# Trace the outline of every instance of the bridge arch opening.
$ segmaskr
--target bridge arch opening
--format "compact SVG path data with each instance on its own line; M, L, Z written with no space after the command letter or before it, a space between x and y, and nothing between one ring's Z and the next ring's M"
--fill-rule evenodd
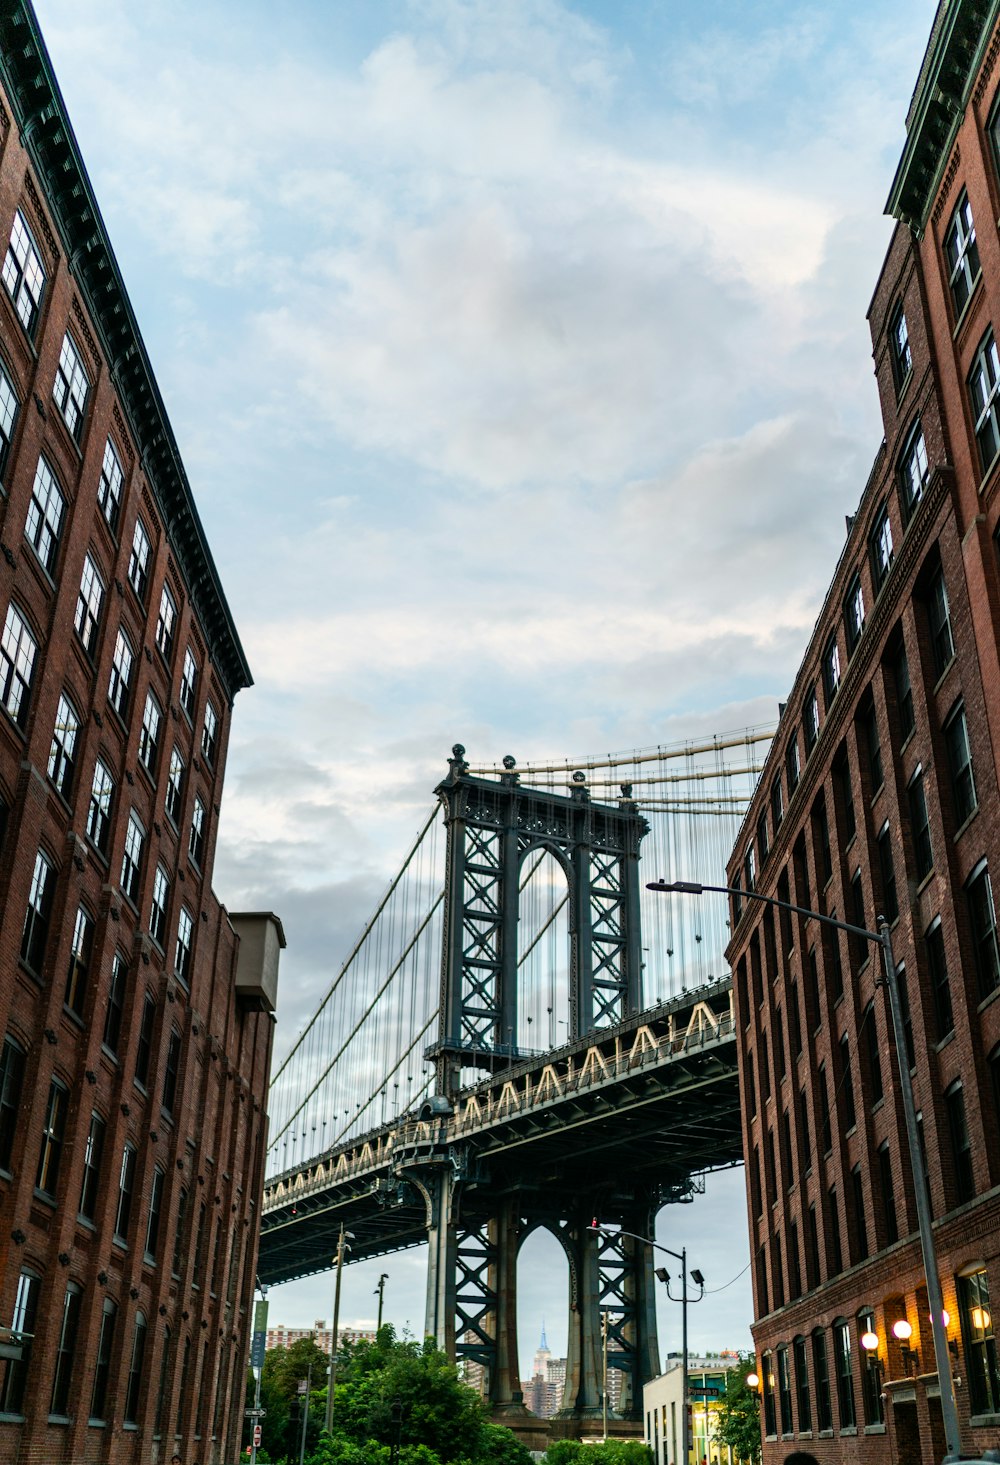
M522 1052L539 1052L563 1045L570 1037L570 894L566 870L560 860L544 846L528 850L522 860L519 884L516 1048Z
M569 1304L569 1264L564 1248L552 1231L544 1225L533 1227L521 1243L517 1259L518 1351L520 1378L526 1408L542 1417L550 1417L562 1408L567 1348L567 1323Z

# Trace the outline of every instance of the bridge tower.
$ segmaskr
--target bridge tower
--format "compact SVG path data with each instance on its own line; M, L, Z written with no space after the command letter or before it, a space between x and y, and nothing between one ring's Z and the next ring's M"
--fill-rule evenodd
M467 1070L516 1062L519 890L523 863L533 852L546 851L558 861L567 878L570 934L569 1019L571 1041L620 1022L642 1008L639 846L649 827L624 786L617 805L594 804L580 773L567 795L524 787L509 755L498 781L471 776L460 743L436 792L444 808L448 838L438 1039L427 1055L435 1062L437 1112L447 1112ZM608 1363L625 1374L621 1414L641 1421L642 1384L658 1370L653 1271L650 1249L625 1238L611 1244L589 1226L598 1207L595 1190L556 1194L490 1173L465 1149L407 1173L426 1198L430 1247L425 1331L453 1356L481 1364L495 1414L512 1422L524 1411L517 1356L517 1254L524 1237L541 1226L553 1232L566 1253L570 1278L567 1376L562 1413L570 1421L596 1420L602 1412L602 1314L607 1314ZM648 1236L663 1195L618 1179L613 1192L600 1194L600 1220Z

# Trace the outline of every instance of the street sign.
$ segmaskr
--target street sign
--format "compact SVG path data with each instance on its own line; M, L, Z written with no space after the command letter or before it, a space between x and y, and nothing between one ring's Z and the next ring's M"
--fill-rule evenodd
M298 1382L296 1391L298 1395L306 1395L308 1388L307 1379L300 1379Z
M244 1410L244 1417L250 1419L262 1419L266 1414L266 1408L248 1408Z
M259 1448L262 1440L262 1428L259 1423L254 1426L253 1435L253 1444L255 1448Z
M22 1359L23 1353L23 1345L19 1343L0 1343L0 1360L11 1360L18 1361Z

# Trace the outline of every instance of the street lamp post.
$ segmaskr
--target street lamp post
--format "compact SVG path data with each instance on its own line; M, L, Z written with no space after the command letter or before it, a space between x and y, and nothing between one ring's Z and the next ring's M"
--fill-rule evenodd
M382 1324L385 1282L388 1280L388 1274L382 1273L379 1277L377 1286L375 1292L378 1297L378 1312L377 1319L376 1338L381 1328Z
M339 1336L339 1318L343 1261L345 1250L351 1249L346 1244L347 1239L353 1239L353 1233L346 1232L341 1222L336 1255L334 1259L336 1271L330 1366L328 1378L328 1393L326 1405L325 1430L329 1435L332 1431Z
M682 1266L682 1289L680 1298L674 1298L669 1290L670 1275L665 1268L657 1268L654 1275L666 1286L667 1294L671 1301L680 1301L682 1306L682 1459L683 1465L690 1465L691 1436L688 1409L688 1328L687 1321L688 1304L686 1247L679 1253L652 1239L625 1230L614 1230L598 1225L596 1218L588 1229L604 1234L615 1236L626 1236L656 1250L662 1251L680 1261ZM602 1327L604 1338L604 1438L607 1439L607 1417L606 1408L607 1386L607 1312L602 1314ZM691 1300L694 1304L704 1297L704 1278L699 1269L692 1269L691 1276L701 1290L698 1297Z
M884 982L889 998L889 1006L898 1063L924 1275L930 1309L936 1367L947 1451L944 1462L959 1461L961 1452L960 1435L944 1316L943 1300L938 1272L931 1211L923 1174L923 1165L909 1061L906 1048L901 1001L889 925L884 916L877 916L877 931L843 922L818 912L770 897L755 891L683 881L670 882L659 881L646 884L650 891L698 895L707 892L721 893L770 905L847 932L879 946L883 955Z

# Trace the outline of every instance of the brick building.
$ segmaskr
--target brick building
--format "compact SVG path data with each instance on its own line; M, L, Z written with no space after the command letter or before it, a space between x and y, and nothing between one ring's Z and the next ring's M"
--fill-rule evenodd
M907 120L907 138L887 209L899 220L868 312L885 433L729 868L727 880L871 929L880 913L889 920L906 1006L906 1035L919 1114L964 1448L976 1453L1000 1443L1000 1387L993 1316L1000 1299L1000 964L993 887L1000 871L1000 710L998 526L1000 522L1000 240L1000 3L941 3ZM802 1441L820 1460L939 1462L945 1448L892 1032L876 946L742 899L732 901L730 957L735 977L756 1320L767 1465ZM867 1331L878 1337L878 1351L865 1356L859 1342ZM904 1320L913 1330L905 1346L892 1332Z
M251 680L157 387L32 11L18 0L0 7L0 1015L0 1460L79 1462L231 1461L239 1450L265 1136L265 1102L281 927L272 915L227 916L210 886L232 701Z

